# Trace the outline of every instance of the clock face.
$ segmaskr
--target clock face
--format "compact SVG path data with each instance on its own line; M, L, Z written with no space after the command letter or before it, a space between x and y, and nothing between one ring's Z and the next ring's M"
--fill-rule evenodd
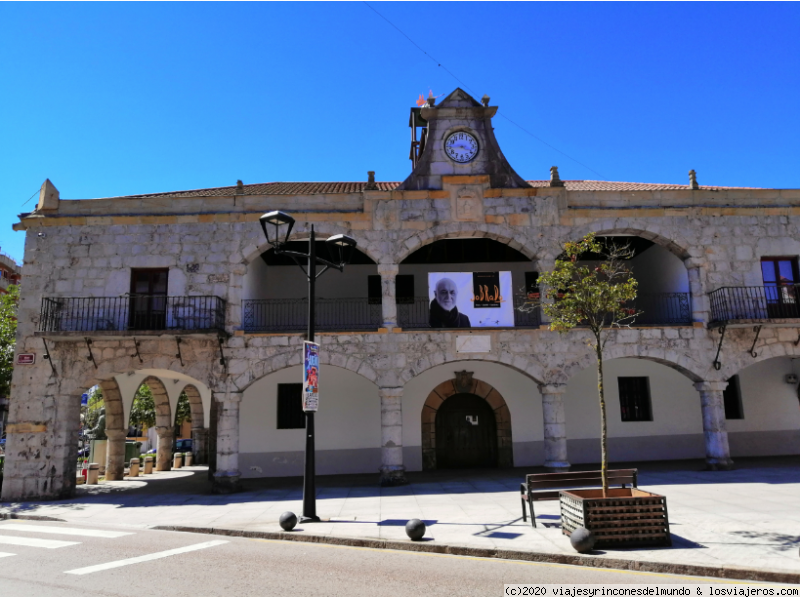
M478 141L472 134L462 131L458 131L448 136L445 141L444 146L445 152L449 158L458 163L465 163L472 160L477 156L479 149Z

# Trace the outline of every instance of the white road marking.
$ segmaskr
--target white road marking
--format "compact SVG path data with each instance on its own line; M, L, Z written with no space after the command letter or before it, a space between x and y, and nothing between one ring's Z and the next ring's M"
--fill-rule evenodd
M158 559L211 547L228 543L228 541L222 540L215 540L188 546L122 560L114 561L102 564L66 571L65 573L69 574L82 575L139 563Z
M0 544L6 544L53 549L75 545L79 545L81 542L72 542L56 540L51 540L35 538L23 537L0 535Z
M17 554L15 554L4 552L0 552L0 558L5 557L13 556Z
M109 531L55 526L10 523L8 524L0 524L0 530L6 530L30 532L39 533L73 535L89 537L108 538L117 538L134 534L131 532Z

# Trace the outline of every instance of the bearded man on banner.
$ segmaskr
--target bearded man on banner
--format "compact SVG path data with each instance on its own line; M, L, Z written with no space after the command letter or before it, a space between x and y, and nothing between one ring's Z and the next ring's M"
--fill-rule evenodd
M436 284L434 298L431 303L430 308L430 326L433 328L470 328L471 324L469 319L466 315L459 313L456 303L457 299L457 287L454 281L449 278L441 278Z

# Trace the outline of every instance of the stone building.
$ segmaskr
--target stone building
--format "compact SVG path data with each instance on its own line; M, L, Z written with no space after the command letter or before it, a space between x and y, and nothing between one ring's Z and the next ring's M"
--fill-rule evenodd
M21 268L12 257L4 253L0 252L0 294L7 293L8 286L14 284L19 284L21 277Z
M405 471L458 466L544 466L555 470L599 460L599 422L592 356L581 328L562 335L549 331L540 314L514 310L501 327L471 313L471 328L430 328L431 272L454 279L485 271L510 281L503 300L514 307L535 289L536 272L552 268L564 242L589 233L628 241L638 251L630 263L639 282L641 318L630 328L611 332L606 349L611 461L705 458L710 468L728 468L737 456L800 454L800 417L794 359L800 355L796 287L800 234L800 191L699 186L692 172L689 185L560 180L554 168L549 180L525 181L506 161L492 130L495 108L457 89L439 104L411 109L413 173L403 182L270 183L92 200L62 200L49 180L43 185L36 210L22 216L14 228L27 231L18 349L45 357L15 372L2 499L59 498L73 493L80 394L96 383L103 387L107 407L108 478L122 478L124 432L134 391L146 381L157 402L160 454L169 455L171 418L181 389L189 388L197 457L208 455L217 491L235 490L245 477L301 475L304 440L298 390L306 319L306 278L292 262L270 250L257 219L268 210L283 210L297 219L292 239L307 240L312 224L321 240L341 232L357 239L359 252L344 272L328 271L317 283L317 342L321 344L320 409L317 415L317 472L323 474L379 472L384 483L402 482ZM457 303L465 312L476 307L462 293Z

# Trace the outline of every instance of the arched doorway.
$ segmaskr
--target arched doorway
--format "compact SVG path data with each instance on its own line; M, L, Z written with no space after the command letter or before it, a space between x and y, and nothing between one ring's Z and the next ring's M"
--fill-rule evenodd
M423 470L451 467L513 467L513 455L510 413L504 398L496 389L487 383L473 378L471 371L456 372L456 378L439 383L429 394L422 409L421 418L422 462ZM450 455L459 444L463 453ZM441 451L445 452L445 462L439 462Z
M483 398L471 393L459 393L452 396L443 403L436 416L436 459L438 468L497 468L497 439L496 420L493 410Z

